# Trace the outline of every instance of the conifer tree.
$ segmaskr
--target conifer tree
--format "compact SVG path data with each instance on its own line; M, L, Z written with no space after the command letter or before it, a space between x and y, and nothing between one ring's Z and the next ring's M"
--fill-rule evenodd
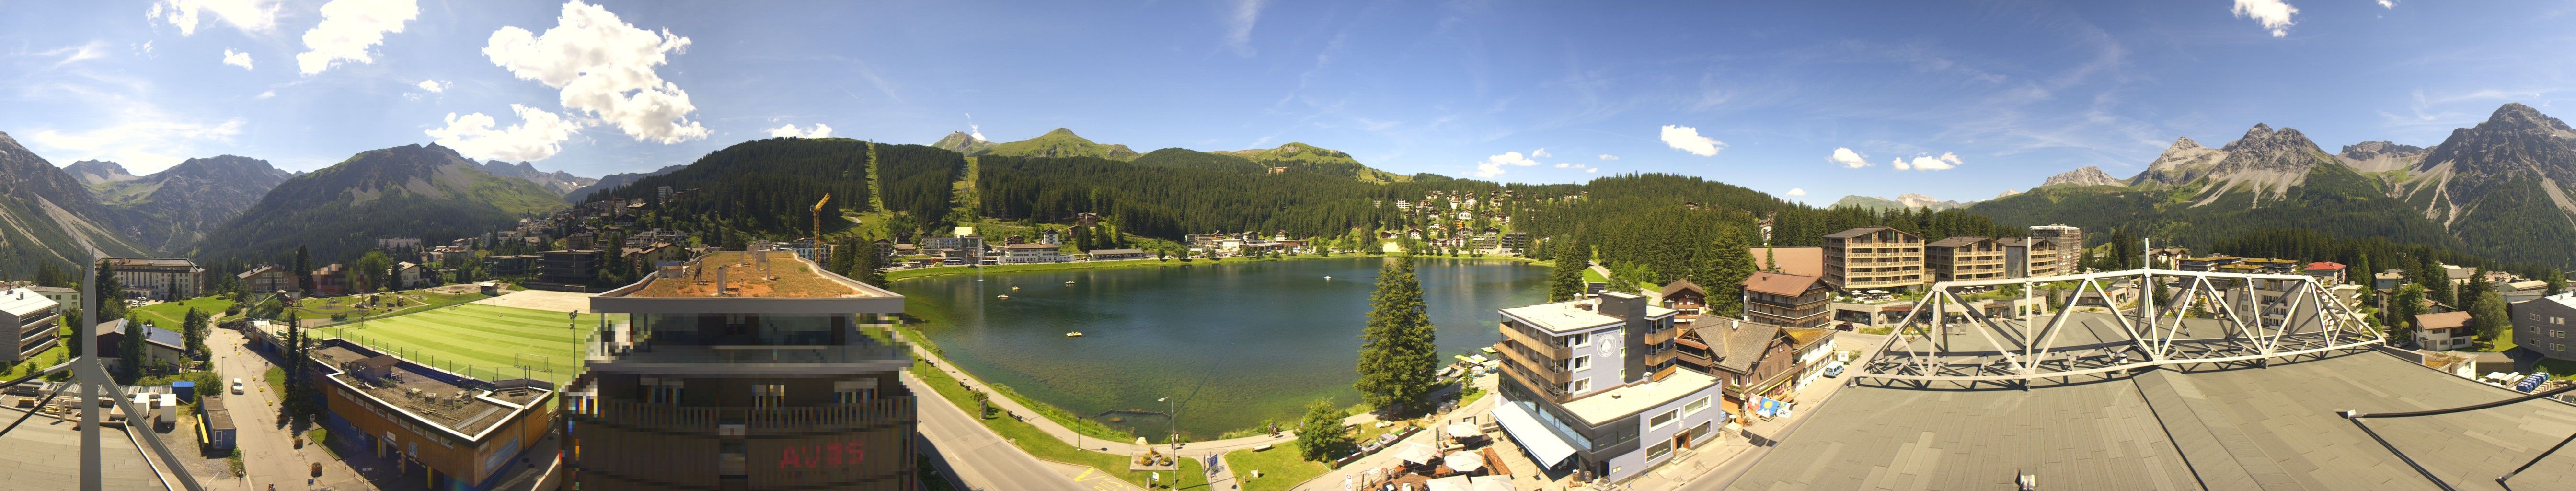
M140 377L146 361L144 357L145 329L143 324L139 319L129 318L125 322L123 335L118 347L120 362L119 372L123 381L128 382Z
M2469 309L2475 329L2476 340L2486 343L2495 339L2512 323L2508 308L2501 295L2487 293L2477 295L2477 298Z
M1708 266L1704 269L1709 274L1704 278L1708 281L1700 286L1708 291L1707 305L1708 312L1721 317L1735 317L1742 314L1741 283L1753 273L1755 269L1744 234L1731 231L1720 233Z
M1580 295L1585 289L1583 271L1589 266L1584 259L1588 254L1579 249L1580 245L1572 241L1564 241L1555 253L1555 263L1551 273L1549 284L1549 302L1557 302L1571 300Z
M1309 405L1306 412L1294 430L1300 449L1300 455L1304 460L1321 462L1333 460L1338 456L1345 454L1354 446L1352 437L1342 424L1345 414L1329 400L1317 400Z
M1434 387L1434 371L1438 366L1435 332L1427 314L1420 285L1411 258L1399 256L1388 260L1379 273L1368 322L1361 335L1364 341L1357 364L1360 377L1354 386L1362 393L1364 402L1380 408L1395 408L1407 403L1418 401Z

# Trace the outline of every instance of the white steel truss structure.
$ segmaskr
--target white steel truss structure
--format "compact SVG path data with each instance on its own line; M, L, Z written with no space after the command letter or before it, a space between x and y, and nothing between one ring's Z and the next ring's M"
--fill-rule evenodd
M2032 381L2113 378L2137 369L2166 366L2186 369L2261 366L2276 359L2316 358L2385 343L2385 336L2312 276L2141 269L2061 276L1946 282L1933 285L1906 318L1856 368L1853 379L1917 386L1938 382L1972 387L1987 384L2027 387ZM2054 285L2052 296L2065 297L2051 313L2031 299L2034 291ZM2010 302L2002 287L2019 285L2021 302Z

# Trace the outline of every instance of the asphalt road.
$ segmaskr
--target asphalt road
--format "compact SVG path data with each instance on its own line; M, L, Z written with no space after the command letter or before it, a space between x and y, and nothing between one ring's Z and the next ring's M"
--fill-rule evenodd
M934 458L944 459L970 488L988 490L1071 490L1088 488L1051 469L1027 453L1005 441L908 372L903 379L919 399L920 434L929 441Z

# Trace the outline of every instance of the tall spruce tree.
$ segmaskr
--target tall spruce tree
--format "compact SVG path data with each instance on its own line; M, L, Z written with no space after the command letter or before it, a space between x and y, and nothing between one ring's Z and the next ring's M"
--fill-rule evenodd
M2478 294L2469 310L2475 329L2475 339L2480 342L2489 342L2497 339L2504 330L2512 324L2508 308L2501 295L2490 293Z
M1396 409L1421 400L1434 386L1435 371L1438 366L1436 339L1423 299L1423 294L1410 257L1389 258L1379 273L1368 322L1361 335L1364 341L1357 364L1360 377L1354 386L1361 392L1365 403L1382 408Z
M1589 255L1579 250L1580 244L1570 241L1562 241L1555 254L1555 263L1549 279L1549 302L1557 302L1571 300L1583 293L1585 287L1583 271L1589 266L1584 258Z
M105 321L124 318L127 308L123 302L125 287L118 278L116 269L112 264L102 260L98 264L94 281L96 289L86 294L95 299L98 305L97 319Z
M1706 268L1707 276L1700 286L1708 291L1706 303L1709 312L1722 317L1736 317L1742 314L1741 283L1755 272L1755 266L1749 252L1748 240L1742 232L1720 232Z
M311 255L307 246L299 244L295 253L292 273L299 279L299 288L308 292L314 289L311 276L314 270Z
M885 266L884 254L879 244L872 241L861 240L854 243L852 265L849 271L843 273L848 277L870 285L885 286L886 280L882 271Z
M204 344L204 340L208 333L210 315L203 311L191 307L186 315L182 325L188 351L192 356L206 354L207 350Z

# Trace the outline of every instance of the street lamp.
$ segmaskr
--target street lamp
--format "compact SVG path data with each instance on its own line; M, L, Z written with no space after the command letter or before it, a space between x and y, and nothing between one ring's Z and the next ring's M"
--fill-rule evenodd
M1177 456L1177 431L1176 422L1177 418L1176 409L1176 402L1169 400L1172 398L1168 396L1158 399L1158 402L1167 402L1167 423L1169 423L1169 433L1167 433L1167 443L1173 450L1172 454Z

